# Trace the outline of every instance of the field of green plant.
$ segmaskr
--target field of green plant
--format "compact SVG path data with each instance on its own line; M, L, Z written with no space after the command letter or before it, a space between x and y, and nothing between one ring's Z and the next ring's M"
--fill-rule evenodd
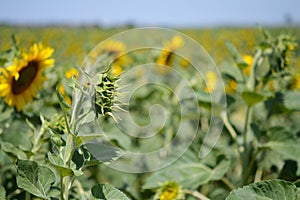
M142 200L152 199L161 200L224 200L281 199L295 200L300 199L300 55L299 45L300 28L226 28L167 30L130 30L126 28L102 29L98 27L18 27L1 25L0 30L0 172L1 179L0 199L75 199Z

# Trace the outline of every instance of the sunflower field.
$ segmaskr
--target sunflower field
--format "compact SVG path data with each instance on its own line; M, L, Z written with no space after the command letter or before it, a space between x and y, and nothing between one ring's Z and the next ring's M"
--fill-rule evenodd
M172 30L160 28L120 28L104 29L96 27L19 27L0 25L0 172L1 178L0 199L45 199L58 200L79 199L132 200L224 200L281 199L300 200L300 59L299 41L300 28L229 28Z

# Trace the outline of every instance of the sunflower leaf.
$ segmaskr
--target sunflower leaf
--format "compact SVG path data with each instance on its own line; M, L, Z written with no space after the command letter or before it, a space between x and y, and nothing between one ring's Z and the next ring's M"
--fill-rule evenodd
M91 190L93 196L98 199L107 200L111 200L115 199L122 200L130 200L124 193L117 189L113 186L109 184L98 184L94 186L93 186Z
M296 190L297 190L296 186L292 183L286 181L280 180L269 180L267 181L263 181L252 184L237 189L232 191L226 199L227 200L250 200L254 199L261 200L280 200L285 199L292 200L296 200Z
M298 92L294 92L290 91L286 93L285 92L284 99L284 105L287 109L292 110L300 110L300 103L299 99L300 97L300 93Z
M50 165L54 166L61 175L63 177L67 176L71 176L76 175L74 176L79 176L83 174L83 172L79 170L76 170L76 165L73 163L71 163L72 168L65 166L63 161L59 156L52 154L49 151L47 155L48 161L52 164Z
M55 175L51 169L45 166L38 165L38 163L34 161L22 160L18 160L17 165L18 174L17 177L17 183L18 187L22 188L32 194L45 199L49 199L48 195L47 195L50 190L51 185L55 182Z
M244 100L248 106L252 106L256 104L257 103L261 102L261 101L265 100L265 97L262 95L257 93L251 92L246 92L248 91L244 92L243 91L242 96Z
M6 191L4 187L2 186L0 186L0 199L5 199L6 197Z
M198 163L188 163L184 164L181 164L173 167L169 167L158 171L153 174L149 177L147 179L144 185L143 184L143 189L150 189L159 187L162 184L168 181L173 181L178 183L184 187L196 189L199 185L204 184L210 181L213 175L213 174L212 170L208 167L202 164Z

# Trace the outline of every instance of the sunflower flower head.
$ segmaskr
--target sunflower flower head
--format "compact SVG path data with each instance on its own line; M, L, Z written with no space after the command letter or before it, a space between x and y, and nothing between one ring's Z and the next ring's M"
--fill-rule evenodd
M156 63L160 65L164 65L158 68L159 72L163 74L167 73L166 72L166 68L164 67L163 66L170 66L169 67L173 66L174 58L175 56L174 51L175 51L184 45L184 43L183 39L179 36L174 36L171 41L166 42L164 45L163 49L160 54L160 55L157 60Z
M229 80L225 88L226 93L228 94L236 92L238 85L238 83L237 82L233 80Z
M109 63L112 67L110 68L114 69L115 75L119 75L122 71L122 67L126 65L130 62L130 60L126 54L127 50L126 46L123 42L116 40L112 39L108 39L103 42L98 48L91 52L91 56L90 54L91 59L95 61L98 57L105 56L106 56L113 62Z
M72 77L76 78L78 75L78 70L76 68L72 68L68 70L65 72L65 77L69 79L73 78Z
M250 74L254 58L253 57L253 56L248 55L244 55L243 58L244 62L247 64L243 69L243 71L244 75L249 76Z
M51 48L44 46L40 43L39 44L35 44L30 48L29 52L22 52L20 58L15 58L13 64L7 67L1 69L0 82L0 97L3 97L5 102L12 107L16 107L17 111L21 111L21 110L27 103L32 102L37 95L38 90L41 89L42 84L46 79L43 75L43 71L47 68L53 66L55 59L50 58L55 50Z
M183 200L184 198L184 193L181 186L175 182L168 182L164 184L157 190L157 191L154 197L155 200Z
M214 71L208 71L205 76L206 78L206 85L205 92L210 93L211 93L216 89L217 83L217 76Z
M300 88L300 74L298 73L297 73L294 78L293 82L291 86L291 89L295 90Z

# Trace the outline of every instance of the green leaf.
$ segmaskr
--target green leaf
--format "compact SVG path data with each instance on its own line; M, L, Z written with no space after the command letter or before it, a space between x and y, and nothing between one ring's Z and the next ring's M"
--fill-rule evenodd
M286 160L290 159L298 162L298 166L300 163L300 156L299 158L300 152L299 143L300 141L288 128L284 127L273 127L268 131L268 135L269 141L263 144L259 145L259 148L267 150L266 152L266 156L268 156L273 155L271 159L267 157L265 158L261 164L269 162L272 162L273 165L274 163L277 159L278 164L282 166L283 162L278 162L278 158L281 158L281 160ZM297 175L299 175L300 174L300 170L298 167Z
M213 169L212 173L213 172L211 180L219 180L225 175L229 168L231 163L229 160L223 160Z
M6 199L6 191L4 187L2 186L0 186L0 199Z
M103 134L89 134L85 135L80 135L74 136L75 138L75 146L78 147L81 145L91 141L99 139L101 137L103 137Z
M269 148L273 151L276 152L281 155L286 159L300 160L299 157L300 153L299 142L289 141L281 141L283 142L277 141L271 141L263 145L264 148Z
M297 189L295 185L289 182L281 180L269 180L267 181L263 181L251 184L242 188L238 188L238 189L232 191L226 199L227 200L280 200L284 200L282 199L291 200L296 200L296 191Z
M237 65L241 68L245 67L246 65L247 67L247 63L245 63L245 62L240 54L233 44L227 41L226 40L225 44L230 53L234 60Z
M22 160L18 160L17 163L17 183L18 187L22 188L32 194L45 199L50 199L46 196L49 191L51 186L55 181L55 176L51 169L45 166L41 166L39 165L34 161Z
M265 100L265 97L257 93L251 92L245 91L247 92L243 92L242 95L243 98L247 105L250 107L256 104L257 103L261 102L261 101Z
M189 188L196 189L199 185L204 184L210 181L213 176L213 171L208 167L199 163L185 163L187 164L183 164L172 167L168 167L154 173L152 175L148 177L145 183L142 188L145 189L150 189L159 187L162 184L168 181L173 181L178 183L184 187Z
M11 156L15 158L22 159L27 159L26 153L25 153L14 145L8 142L0 141L1 150Z
M224 63L221 68L222 73L227 75L231 77L236 81L239 82L244 82L244 77L241 71L238 67L234 66L233 65L228 63Z
M300 100L300 93L298 92L294 92L290 91L284 94L284 106L289 109L292 110L300 110L300 103L299 98Z
M109 184L98 184L94 186L93 186L91 190L93 196L98 199L109 200L130 200L124 193L117 189L113 186Z
M106 163L109 163L118 159L121 155L120 149L115 147L112 145L108 143L107 144L103 144L98 142L93 142L95 143L88 143L84 145L92 156L99 161Z
M257 66L256 65L255 72L255 76L260 79L266 78L264 77L269 73L270 69L270 65L269 60L270 59L264 58L262 62Z
M47 154L47 157L50 163L58 170L62 177L69 176L74 176L72 175L79 176L83 174L83 172L79 170L76 170L76 165L73 163L71 164L72 168L66 167L62 159L57 155L51 154L49 151Z
M3 108L3 104L0 108L1 112L0 118L0 122L3 122L11 118L11 116L14 112L14 109L9 108L5 110Z

